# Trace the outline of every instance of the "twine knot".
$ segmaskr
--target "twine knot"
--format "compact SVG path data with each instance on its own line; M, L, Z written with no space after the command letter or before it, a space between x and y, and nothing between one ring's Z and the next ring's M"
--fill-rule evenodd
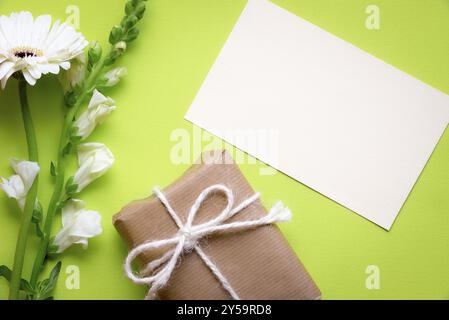
M203 238L218 232L233 232L279 222L291 220L291 211L280 202L276 203L267 215L255 220L240 221L224 223L260 198L261 194L257 193L246 199L234 208L234 196L232 191L224 185L218 184L204 189L195 201L188 214L186 223L183 223L163 193L158 188L154 189L155 194L162 203L180 230L171 238L146 242L137 246L129 252L125 262L125 273L135 284L144 284L150 286L146 299L155 299L158 291L167 284L182 254L194 250L208 267L228 294L235 300L241 299L213 261L207 256L198 243ZM206 222L197 225L193 224L196 214L207 197L216 192L221 192L226 196L227 204L224 210L216 217ZM160 257L148 263L141 272L141 274L151 274L148 276L136 275L133 271L131 265L134 259L143 252L151 251L168 246L174 247Z

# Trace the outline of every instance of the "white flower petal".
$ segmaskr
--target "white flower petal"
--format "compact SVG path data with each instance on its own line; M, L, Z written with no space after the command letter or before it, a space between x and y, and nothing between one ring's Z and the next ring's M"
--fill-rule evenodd
M14 67L13 69L12 69L2 78L1 79L1 88L4 89L5 89L6 85L8 80L16 70Z
M110 98L104 97L99 91L96 90L95 89L87 110L79 117L75 123L75 125L78 129L78 135L83 139L87 138L92 132L99 124L103 123L106 118L112 111L116 109L115 102Z
M19 160L14 158L10 160L10 164L13 169L21 178L24 183L25 187L25 191L28 192L34 182L35 178L36 178L40 171L40 168L38 164L34 162Z
M65 206L62 210L62 223L63 227L69 226L72 222L72 218L74 217L74 212L82 211L85 207L85 202L81 200L75 199L71 199Z
M86 143L78 145L78 156L79 168L74 177L74 183L78 185L78 193L89 184L96 179L102 176L114 163L115 159L112 153L104 144L98 143Z
M16 174L10 177L9 179L1 178L0 188L6 193L9 198L13 198L17 200L20 208L23 210L28 192L32 185L40 170L38 164L34 162L11 159L10 164Z
M39 46L45 41L50 29L52 19L50 15L43 15L38 17L37 17L34 22L32 41L33 41L32 45L37 47L38 46Z
M127 69L123 67L119 67L114 69L113 69L108 72L105 75L105 79L106 77L107 81L105 85L107 87L112 87L116 85L123 77L127 75Z
M10 199L11 198L18 200L25 194L25 188L24 184L22 180L19 175L16 175L12 176L8 179L1 177L2 183L1 181L0 186L7 195Z
M60 253L62 252L74 244L80 244L86 249L89 239L102 233L101 220L101 216L97 211L84 210L84 202L76 199L71 199L62 210L63 220L63 227L55 238L54 243L58 248L57 252Z
M59 66L63 69L67 71L69 69L70 69L71 64L69 63L71 62L65 61L59 64Z
M46 66L46 70L48 73L57 74L59 73L60 69L59 65L55 64L49 64L47 65Z
M42 75L42 73L38 67L34 66L30 66L28 69L28 71L32 77L36 79L40 79Z
M32 76L28 70L23 70L23 72L22 72L25 79L29 85L34 86L36 83L36 79Z
M78 214L76 223L72 226L71 230L71 234L73 237L84 238L90 238L101 233L102 232L101 223L101 216L96 211L82 210Z
M0 64L0 79L4 77L13 69L15 64L14 63L9 61L6 61Z
M69 62L69 65L61 64L61 66L65 71L60 74L59 79L65 93L66 92L73 88L78 84L79 84L84 77L85 73L86 58L84 52L83 52Z

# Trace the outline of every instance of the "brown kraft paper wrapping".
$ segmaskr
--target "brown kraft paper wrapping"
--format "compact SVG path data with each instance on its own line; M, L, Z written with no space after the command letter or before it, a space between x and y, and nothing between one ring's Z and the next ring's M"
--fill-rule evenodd
M215 234L200 241L199 245L217 266L240 297L245 300L310 299L320 299L321 293L275 224L235 232ZM234 207L255 193L229 155L226 151L216 151L203 154L202 164L196 164L178 180L163 190L165 195L175 211L184 223L189 210L203 189L216 184L223 184L233 191L235 198ZM129 247L133 248L147 241L167 239L175 235L179 230L159 199L152 197L130 203L114 216L113 223ZM174 300L219 300L230 299L227 293L209 269L195 252L190 252L183 255L173 273L167 286L159 291L159 298ZM202 205L193 224L207 221L219 214L226 205L225 195L217 193L210 196ZM227 222L255 219L268 214L259 200L243 210ZM160 256L164 251L154 252L139 255L139 261L143 265Z

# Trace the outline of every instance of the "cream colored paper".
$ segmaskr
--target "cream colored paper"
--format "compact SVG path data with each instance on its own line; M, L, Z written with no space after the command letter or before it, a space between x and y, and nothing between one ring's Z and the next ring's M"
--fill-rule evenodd
M386 229L390 228L446 127L449 121L449 100L448 96L266 0L250 0L186 115L186 119L216 135ZM277 154L253 144L243 143L234 135L224 134L240 129L271 130L279 135Z

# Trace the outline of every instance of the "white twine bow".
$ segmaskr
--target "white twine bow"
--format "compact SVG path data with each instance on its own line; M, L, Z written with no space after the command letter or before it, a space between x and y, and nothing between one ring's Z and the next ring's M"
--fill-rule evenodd
M155 194L163 204L180 230L173 238L146 242L136 247L129 252L125 262L125 273L135 284L151 286L145 299L155 299L158 291L167 284L183 252L195 251L215 276L227 293L235 300L240 300L238 295L213 261L207 256L198 243L202 238L218 232L232 232L289 220L291 219L291 211L280 202L276 203L268 214L256 220L240 221L228 223L223 223L253 203L261 196L258 192L234 208L234 196L231 190L225 186L220 184L210 186L202 191L191 207L185 225L181 220L168 201L164 194L158 189L154 189ZM207 197L214 192L221 192L225 194L227 201L226 207L216 218L201 224L193 225L195 217L200 207ZM136 257L144 252L154 250L171 245L175 246L159 258L148 263L140 274L152 274L147 277L140 277L133 272L131 264ZM159 268L158 272L154 271Z

